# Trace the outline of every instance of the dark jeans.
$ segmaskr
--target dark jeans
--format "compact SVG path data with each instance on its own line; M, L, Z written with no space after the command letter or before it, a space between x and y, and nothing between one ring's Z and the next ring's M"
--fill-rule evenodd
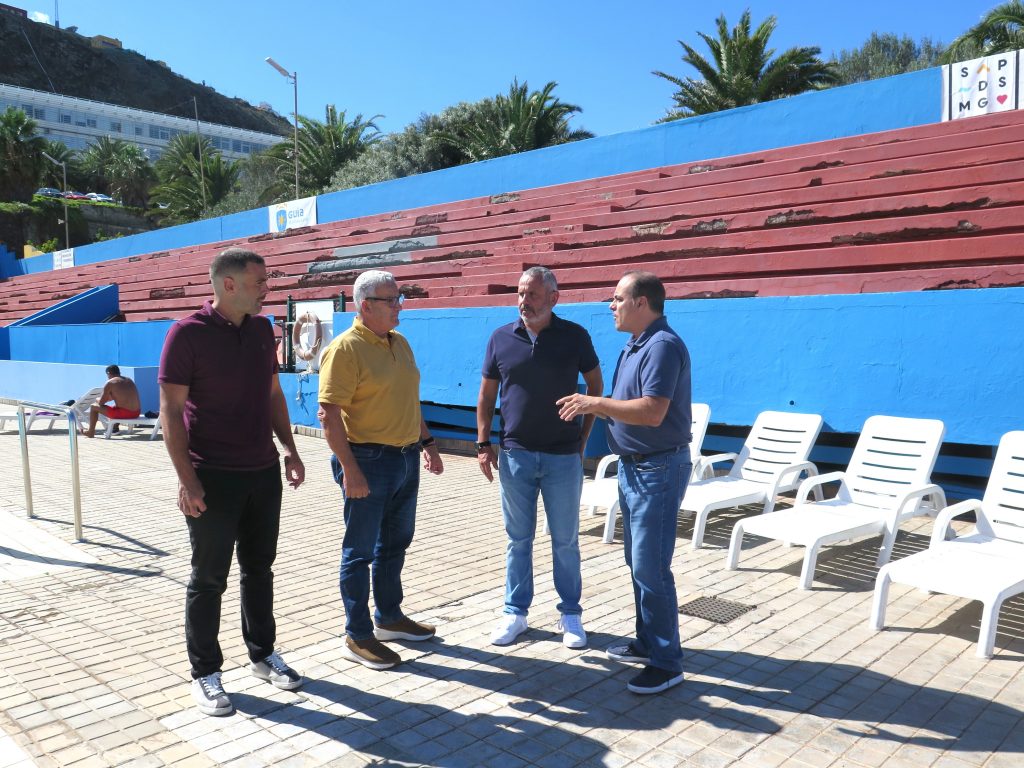
M406 551L414 535L416 504L419 484L420 454L418 450L401 451L352 445L352 451L371 491L367 497L356 499L346 498L344 504L345 533L343 537L339 581L341 595L346 614L346 633L355 640L366 640L374 635L368 606L370 593L372 563L372 588L375 605L374 616L378 624L389 624L402 619L401 604L403 600L401 577ZM342 483L342 468L336 457L332 456L332 468L336 482Z
M222 600L236 544L240 575L241 619L242 633L251 661L259 661L274 651L276 628L273 612L273 563L276 557L282 490L282 479L279 466L275 465L264 470L250 471L196 470L205 494L206 511L197 518L186 517L192 547L191 576L187 589L185 618L186 640L193 679L222 670L223 656L218 640Z

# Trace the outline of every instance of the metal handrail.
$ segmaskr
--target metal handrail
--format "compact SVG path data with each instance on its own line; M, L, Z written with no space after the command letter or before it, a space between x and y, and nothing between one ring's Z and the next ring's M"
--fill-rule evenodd
M76 411L71 407L31 401L19 401L17 405L18 409L18 419L23 475L25 488L26 506L29 518L35 517L33 507L30 466L27 439L28 434L25 410L29 408L37 411L35 418L39 418L39 411L64 415L68 423L68 429L72 478L72 490L74 506L74 530L76 540L83 541L83 536L78 447L77 441L78 433L78 419Z

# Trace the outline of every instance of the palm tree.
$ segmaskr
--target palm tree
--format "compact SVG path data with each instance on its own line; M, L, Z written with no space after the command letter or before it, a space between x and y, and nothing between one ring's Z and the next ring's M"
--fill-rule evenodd
M325 189L336 172L344 165L360 156L365 149L380 140L381 135L375 122L382 115L376 115L365 121L359 113L349 122L345 111L338 112L334 105L326 105L324 122L299 115L298 147L301 189L303 193L316 194ZM285 141L275 145L265 153L282 161L280 177L276 196L293 194L294 175L294 143Z
M109 194L120 200L123 205L144 208L148 205L149 190L153 183L155 177L153 169L144 151L135 144L124 142L110 161L108 168L109 178Z
M45 150L46 144L43 138L35 135L36 123L21 110L9 107L0 116L0 201L27 202L31 200L42 173L43 158L41 153Z
M681 59L696 69L703 79L679 78L657 70L652 73L674 84L678 88L673 95L675 106L660 122L669 121L772 100L836 84L837 76L832 66L819 58L819 47L797 47L786 50L773 60L774 49L768 48L769 39L776 26L776 17L770 16L751 34L751 16L747 9L730 33L724 13L717 20L717 37L698 32L711 51L713 61L708 61L689 45L679 41L686 54Z
M167 213L162 217L174 222L185 222L200 219L209 208L217 204L231 192L239 176L239 167L226 161L205 137L201 139L194 134L179 134L172 139L166 151L156 163L156 173L160 183L152 189L152 200L167 206Z
M562 101L552 94L558 83L552 81L547 83L541 91L530 92L527 81L520 85L515 79L506 95L498 94L488 108L480 110L473 121L463 124L459 133L443 131L434 134L436 139L457 149L473 162L594 137L592 133L583 129L571 129L568 124L572 116L583 111L581 107Z
M66 169L69 188L77 189L78 182L82 180L76 159L77 155L75 151L70 149L62 141L53 141L44 139L45 146L44 151L52 158L60 163L64 163ZM62 188L64 181L64 173L60 165L49 162L44 162L41 167L40 185L56 188Z
M111 170L116 159L124 153L129 143L121 139L112 139L106 136L100 136L80 154L79 166L84 177L86 185L93 191L110 194L111 180Z
M994 8L981 18L979 22L953 41L947 51L945 61L950 62L967 60L973 58L1017 50L1024 48L1024 4L1019 0L1011 0Z

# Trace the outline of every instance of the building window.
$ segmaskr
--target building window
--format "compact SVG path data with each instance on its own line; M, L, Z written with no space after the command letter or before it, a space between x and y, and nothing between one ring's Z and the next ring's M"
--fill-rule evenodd
M60 115L60 122L63 124L71 124L71 114L63 112Z
M122 124L118 121L110 121L110 130L113 132L122 133Z
M143 130L142 126L136 125L135 128L135 135L138 136L142 136L143 134Z
M94 118L90 118L86 117L86 125L91 128L97 128L97 120Z
M34 108L34 118L37 120L46 120L45 109L41 108Z

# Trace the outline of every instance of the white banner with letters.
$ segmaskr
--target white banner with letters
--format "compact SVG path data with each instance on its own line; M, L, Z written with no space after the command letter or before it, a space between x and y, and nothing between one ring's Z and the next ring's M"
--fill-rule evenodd
M1019 75L1021 51L1014 51L943 66L943 121L1013 110L1022 107L1022 86Z
M53 261L53 270L69 268L74 266L74 249L72 248L54 251L52 255Z
M288 229L317 225L316 206L316 196L309 198L294 200L268 207L269 215L269 232L274 233L284 232Z

